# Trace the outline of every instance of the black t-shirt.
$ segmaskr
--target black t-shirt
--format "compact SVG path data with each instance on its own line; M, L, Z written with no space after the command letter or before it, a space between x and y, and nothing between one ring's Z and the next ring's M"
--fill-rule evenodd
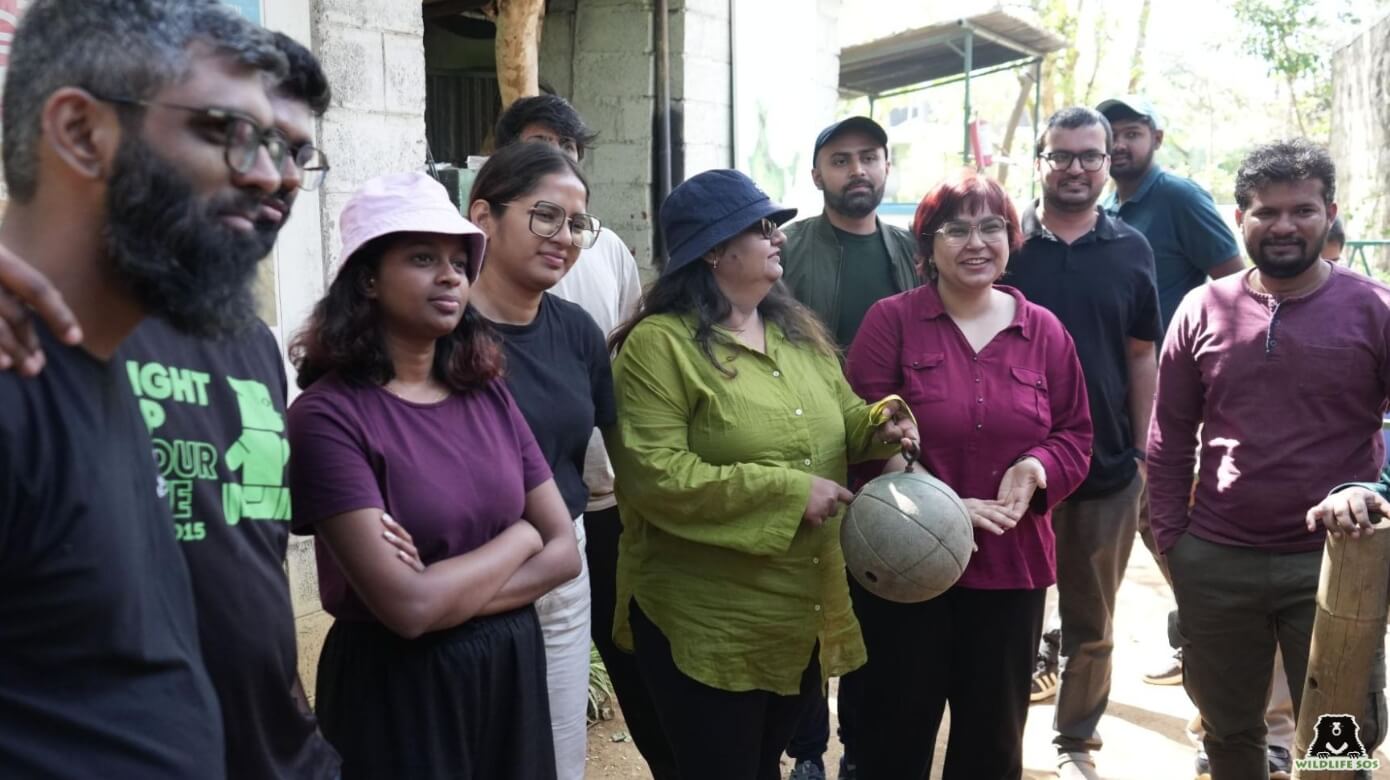
M170 525L169 512L152 461L150 443L120 361L101 362L82 350L61 345L39 325L47 366L37 379L0 372L0 776L30 778L224 778L222 725L217 700L201 659L194 606L187 570Z
M1100 210L1094 229L1068 246L1040 224L1034 204L1025 211L1021 219L1025 242L1023 248L1011 256L1004 282L1018 288L1028 300L1052 311L1072 335L1085 377L1093 426L1092 460L1087 480L1073 493L1074 498L1094 498L1118 491L1132 480L1137 470L1129 407L1128 339L1157 341L1162 335L1152 250L1142 234Z
M868 309L875 303L898 292L893 276L891 259L880 230L868 235L857 235L832 227L843 254L839 283L837 321L828 325L833 328L834 336L841 349L848 349Z
M545 293L535 320L523 326L492 323L502 337L507 360L505 378L509 389L537 441L572 517L582 515L590 495L583 479L585 455L594 427L605 427L617 421L610 359L602 331L587 312L577 305Z
M289 447L285 434L286 375L274 337L262 322L237 337L212 342L184 335L161 320L143 322L117 355L153 439L156 463L167 490L175 528L192 583L203 656L220 701L226 737L228 778L317 780L337 776L338 756L319 733L298 681L296 629L285 567L291 504L285 473Z

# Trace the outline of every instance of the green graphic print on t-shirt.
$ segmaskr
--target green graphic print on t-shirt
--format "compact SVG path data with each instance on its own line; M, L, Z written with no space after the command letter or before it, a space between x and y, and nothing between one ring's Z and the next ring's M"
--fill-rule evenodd
M244 519L287 522L290 518L290 497L283 480L289 451L283 415L276 409L267 386L258 381L225 377L226 388L219 388L209 373L128 359L126 369L153 442L156 464L169 498L179 541L198 542L208 538L207 522L216 518L194 516L201 503L194 499L201 482L220 490L223 523L233 527ZM227 414L227 408L210 409L209 396L215 393L229 403L235 397L242 433L222 452L219 443L178 438L179 430L200 430L194 426L168 424L190 414Z

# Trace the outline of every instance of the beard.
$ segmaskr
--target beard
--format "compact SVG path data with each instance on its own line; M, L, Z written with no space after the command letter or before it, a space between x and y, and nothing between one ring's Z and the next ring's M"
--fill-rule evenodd
M884 194L886 184L875 187L871 181L866 179L853 181L837 194L828 189L824 191L825 206L847 217L857 219L865 217L874 212L881 202ZM851 192L850 187L867 183L868 189L857 189Z
M117 278L148 314L166 319L176 329L198 337L219 337L234 334L255 319L255 300L252 286L259 261L270 253L278 233L279 223L259 220L252 231L238 231L224 224L219 216L228 212L256 213L263 198L246 190L210 198L198 198L189 180L138 137L128 137L116 154L107 195L106 247Z
M1142 178L1150 169L1157 149L1152 147L1144 158L1137 160L1132 157L1121 167L1117 161L1112 157L1110 172L1111 177L1118 180L1136 180Z
M1086 212L1094 209L1099 195L1097 188L1093 186L1089 178L1084 176L1079 178L1065 179L1057 182L1055 187L1049 187L1045 180L1043 187L1043 199L1049 209L1060 212ZM1065 184L1074 182L1085 185L1085 193L1069 191L1063 195L1062 188Z
M1300 251L1293 259L1276 259L1270 256L1267 249L1277 243L1267 239L1253 246L1247 243L1247 251L1261 274L1276 279L1288 279L1296 277L1312 266L1320 259L1325 239L1319 240L1312 245L1300 238L1292 241L1278 243L1288 246L1297 246Z

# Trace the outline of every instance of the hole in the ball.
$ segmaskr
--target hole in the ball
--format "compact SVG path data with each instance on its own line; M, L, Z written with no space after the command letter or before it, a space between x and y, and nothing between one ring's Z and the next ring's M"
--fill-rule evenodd
M878 579L876 575L871 571L865 571L865 577L869 582L877 583Z

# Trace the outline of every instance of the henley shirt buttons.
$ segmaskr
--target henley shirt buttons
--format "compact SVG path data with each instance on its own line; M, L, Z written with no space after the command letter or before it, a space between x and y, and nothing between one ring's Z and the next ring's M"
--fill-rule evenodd
M983 403L983 399L982 397L978 397L977 399L977 403Z
M777 370L773 370L771 375L775 378L777 378L781 376L781 372Z
M979 423L978 422L975 426L976 430L981 430L983 426Z
M819 604L815 604L813 608L815 612L820 612L821 610L821 605Z
M803 412L803 410L799 408L794 411L795 416L802 416Z
M817 565L820 563L820 559L817 557L813 557L812 559L812 563Z
M805 459L804 461L803 459L803 464L806 466L810 466L813 462L809 459Z

